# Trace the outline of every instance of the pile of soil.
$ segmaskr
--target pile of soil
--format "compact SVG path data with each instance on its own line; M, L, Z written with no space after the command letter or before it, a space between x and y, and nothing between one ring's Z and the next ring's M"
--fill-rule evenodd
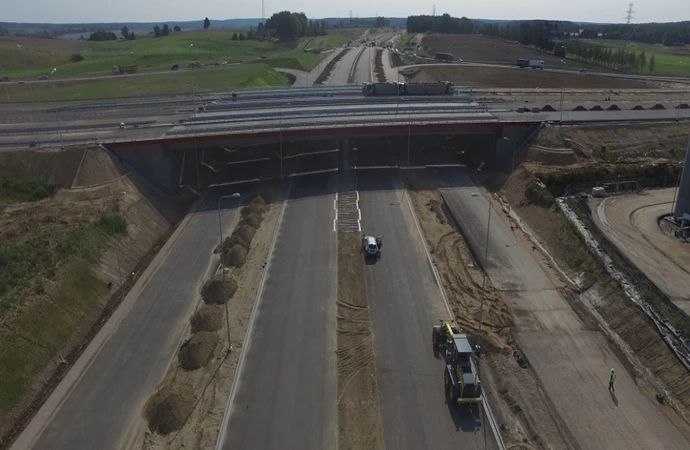
M594 111L603 111L603 109L600 105L596 105L594 106L589 110Z
M542 111L545 111L550 112L557 111L552 106L547 104L543 108L542 106Z
M200 332L195 334L180 347L178 354L178 358L181 366L184 370L191 371L196 370L207 365L210 360L219 341L218 335L213 332Z
M587 109L583 106L579 105L574 108L573 107L573 111L587 111Z
M233 267L238 268L243 266L246 261L248 250L238 245L235 245L227 252L222 255L223 264L228 267Z
M146 416L151 430L158 433L165 435L182 428L182 427L193 410L196 399L193 388L190 385L185 384L181 385L171 385L165 386L158 390L150 399L146 408Z
M237 289L237 282L232 277L226 276L225 279L225 286L223 286L223 280L219 277L207 281L204 285L201 292L202 298L206 303L219 304L224 303L233 296Z
M219 330L223 324L223 314L220 308L209 305L204 305L193 315L190 321L192 333L196 333L206 331L210 332Z

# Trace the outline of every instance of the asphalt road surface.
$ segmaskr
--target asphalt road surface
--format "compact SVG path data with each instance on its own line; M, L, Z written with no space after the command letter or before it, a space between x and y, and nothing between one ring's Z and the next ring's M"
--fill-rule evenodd
M343 85L348 84L348 78L358 54L360 53L361 48L354 47L350 49L336 64L328 81L328 85Z
M569 435L582 449L603 448L612 450L655 449L688 449L690 444L671 423L653 401L640 390L633 374L629 373L614 352L606 337L596 328L588 328L559 293L528 250L521 245L501 216L492 207L487 264L483 260L490 207L487 199L480 194L463 169L442 169L433 171L442 187L440 191L458 222L468 244L480 258L494 286L503 292L516 317L516 340L529 361ZM615 393L610 393L607 389L611 367L617 370Z
M373 61L375 53L375 48L371 47L366 47L363 52L354 71L354 83L359 84L372 81L372 70L374 66L374 62Z
M218 230L217 197L232 192L219 189L210 192L198 212L190 214L147 269L110 320L91 343L85 352L13 445L13 450L36 449L105 449L128 448L137 431L136 425L142 416L142 407L164 375L183 337L189 317L197 302L201 284L211 263L212 251L219 241ZM237 222L236 200L226 200L222 214L225 236L229 234Z
M381 405L385 446L389 449L491 449L497 447L488 423L481 427L483 414L467 406L447 405L444 390L444 360L435 358L431 340L431 328L449 315L426 255L422 241L403 191L396 190L390 171L362 171L358 175L363 232L383 237L382 257L378 262L365 266L365 280L371 311L378 384Z
M337 447L336 301L337 275L337 251L336 234L333 229L335 192L332 177L328 175L295 179L282 221L250 340L221 449L329 449Z

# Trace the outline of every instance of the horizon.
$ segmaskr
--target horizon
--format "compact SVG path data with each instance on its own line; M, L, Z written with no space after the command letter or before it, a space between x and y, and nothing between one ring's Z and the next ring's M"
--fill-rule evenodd
M212 21L261 19L261 5L242 4L232 10L237 16L222 18L230 15L228 6L219 0L199 0L193 4L179 0L121 0L114 4L84 3L80 0L63 0L59 4L48 0L24 0L5 13L4 22L57 25L95 23L170 23L203 20L206 16ZM625 22L628 1L604 2L597 0L582 0L576 4L561 5L545 0L535 0L526 8L508 0L495 0L490 4L473 4L460 7L453 2L439 0L435 5L436 16L447 13L455 17L467 17L476 20L543 20L609 24L621 24ZM407 0L400 0L395 3L396 14L386 14L391 9L360 0L354 0L346 7L326 5L314 0L294 0L288 5L279 7L266 3L265 16L269 17L274 13L284 10L303 12L311 19L338 18L348 18L351 12L353 18L367 18L379 16L404 18L413 15L431 15L433 11L431 5L422 9L418 5ZM659 0L653 4L633 5L633 24L676 22L690 20L690 12L687 7L687 0ZM179 16L160 20L161 12L173 9Z

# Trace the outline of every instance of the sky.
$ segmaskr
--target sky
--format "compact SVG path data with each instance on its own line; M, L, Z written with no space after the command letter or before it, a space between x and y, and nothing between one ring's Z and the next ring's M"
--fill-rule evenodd
M418 14L431 14L434 1L436 6L436 14L448 13L452 16L495 19L550 19L595 22L610 22L619 23L624 21L629 0L582 0L567 2L552 0L502 0L463 2L455 0L433 0L426 2L407 0L390 0L374 2L367 0L352 0L343 3L318 0L295 0L287 1L265 0L266 16L285 9L297 12L303 12L310 18L335 17L348 17L351 9L353 17L371 17L377 15L399 17ZM98 0L94 1L74 0L0 0L0 21L21 22L81 23L88 22L168 22L208 18L219 19L261 17L261 4L259 0L246 1L210 0ZM643 0L634 5L633 22L661 22L690 20L690 0Z

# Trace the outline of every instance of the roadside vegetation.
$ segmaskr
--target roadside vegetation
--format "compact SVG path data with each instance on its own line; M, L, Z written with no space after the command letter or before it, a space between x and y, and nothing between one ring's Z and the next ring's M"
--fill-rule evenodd
M112 78L93 80L88 79L56 81L53 88L53 83L39 83L33 84L30 92L27 84L14 84L6 86L8 90L3 94L12 102L20 101L24 102L31 101L33 95L34 100L46 102L58 101L140 97L162 95L186 95L214 91L225 91L243 87L255 87L285 85L289 83L286 77L266 64L243 64L233 66L172 73L155 74L143 76L135 75L116 76Z
M610 40L592 39L582 39L581 42L588 45L591 50L581 57L584 61L588 59L593 60L597 53L608 52L616 52L623 48L628 55L636 55L635 67L637 72L645 73L662 74L674 76L690 76L690 45L670 47L659 44L646 44L642 43Z
M44 385L32 385L37 375L53 362L82 321L100 308L103 297L109 290L108 286L96 276L92 269L113 239L128 233L125 218L117 213L98 213L98 206L75 204L64 205L55 197L56 187L43 179L26 176L15 177L0 179L0 279L0 377L2 384L0 391L0 415L4 422L8 414L22 400L29 389L40 390Z
M250 39L233 39L233 35L247 36L248 30L209 30L178 32L170 31L168 36L138 36L134 39L124 39L105 41L82 41L54 39L39 39L8 37L0 37L0 58L3 62L3 75L11 78L34 79L56 68L56 77L61 78L81 75L98 76L110 75L113 65L137 65L139 71L158 70L168 70L174 64L179 64L180 68L186 68L193 62L209 65L225 62L229 64L256 62L265 62L274 67L283 67L310 70L318 64L320 57L312 52L304 52L304 44L308 41L314 42L308 46L324 51L341 46L350 40L345 34L332 34L314 37L298 37L294 40L286 42ZM80 58L72 57L80 54Z

